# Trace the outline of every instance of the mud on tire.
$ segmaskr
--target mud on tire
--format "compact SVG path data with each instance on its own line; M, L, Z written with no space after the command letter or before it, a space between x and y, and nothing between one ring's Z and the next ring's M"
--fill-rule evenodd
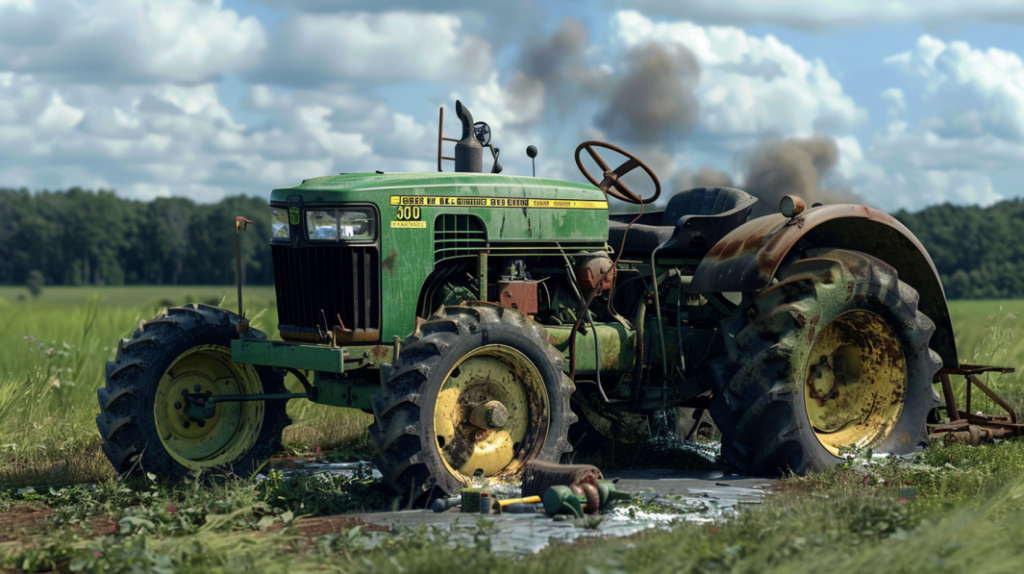
M375 421L369 428L369 435L377 450L374 461L387 483L401 494L420 501L447 495L456 495L468 482L467 477L451 469L444 459L435 434L434 413L440 391L453 370L466 355L485 346L499 345L511 348L525 356L539 371L548 402L549 412L546 433L529 444L529 435L515 451L515 457L508 467L508 475L521 471L521 464L529 459L557 462L563 453L572 451L567 439L568 427L578 419L570 409L570 397L575 387L562 371L563 356L549 344L546 331L530 318L514 310L487 304L445 307L421 326L422 337L411 337L401 344L399 357L393 365L382 367L382 392L371 397Z
M862 315L885 325L902 353L906 374L902 393L888 393L885 399L895 405L889 412L899 411L888 428L884 427L874 439L867 435L863 444L881 452L906 453L927 442L926 419L929 411L940 403L931 383L942 361L928 346L936 325L918 310L918 292L898 279L896 271L883 261L859 252L834 249L814 249L779 270L776 283L756 294L745 294L738 310L721 324L728 352L711 363L715 379L715 397L709 409L722 434L722 455L742 473L756 475L822 470L839 462L834 443L826 448L828 433L816 432L807 410L820 400L805 388L828 364L824 357L810 357L819 337L831 325ZM872 338L858 335L855 326L849 328L856 346L874 352Z
M102 450L118 473L134 472L153 473L162 478L179 479L194 472L228 472L247 477L280 449L283 428L292 422L285 413L285 401L263 401L261 420L249 431L251 444L231 460L207 468L199 460L189 467L181 463L166 448L157 429L155 401L161 381L168 369L182 355L201 346L230 354L231 341L239 337L237 332L238 316L225 310L205 305L191 304L182 307L172 308L152 320L142 323L130 339L122 339L118 346L115 360L107 362L105 372L106 385L97 391L100 413L95 419L102 439ZM266 367L246 366L261 393L287 393L281 375ZM254 337L265 339L265 334L252 330Z

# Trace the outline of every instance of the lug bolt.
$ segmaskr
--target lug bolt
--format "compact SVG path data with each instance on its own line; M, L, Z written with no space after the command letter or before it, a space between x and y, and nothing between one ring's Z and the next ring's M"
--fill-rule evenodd
M191 425L190 421L186 420L187 421L183 421L182 426L186 429L188 429Z
M201 428L205 427L206 421L201 419L197 421L198 426Z
M201 389L201 385L197 384L194 387L194 391L197 392L199 392Z
M182 403L178 402L177 401L174 405L174 408L177 409L181 409L182 407Z
M183 396L187 396L188 394L188 390L186 389L182 389L181 394Z

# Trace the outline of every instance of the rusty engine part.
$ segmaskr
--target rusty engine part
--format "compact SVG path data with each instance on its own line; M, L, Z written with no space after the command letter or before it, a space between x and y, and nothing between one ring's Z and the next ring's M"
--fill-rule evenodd
M521 281L501 281L497 282L500 305L507 308L515 309L527 315L535 315L538 311L538 281L526 280Z
M604 252L594 254L588 257L577 257L577 264L573 269L576 280L581 290L588 294L591 290L605 291L610 290L613 286L615 274L612 259Z
M497 284L499 301L500 306L517 310L528 315L534 315L539 311L538 298L538 281L531 280L527 275L525 262L521 259L506 259L503 266L504 270L500 279Z

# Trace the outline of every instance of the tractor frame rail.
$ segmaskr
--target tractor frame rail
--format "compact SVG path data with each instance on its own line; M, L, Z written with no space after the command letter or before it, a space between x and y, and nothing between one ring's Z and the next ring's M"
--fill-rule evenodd
M1005 367L962 364L957 368L943 368L938 371L935 382L941 382L948 422L928 425L929 437L934 440L941 439L950 442L965 442L974 446L999 439L1024 436L1024 424L1018 423L1018 415L1008 403L978 378L980 374L989 372L1012 373L1016 370L1011 367ZM1007 415L988 415L972 412L972 387L977 388L993 401L1006 411ZM949 375L963 375L966 381L965 400L965 410L959 410Z

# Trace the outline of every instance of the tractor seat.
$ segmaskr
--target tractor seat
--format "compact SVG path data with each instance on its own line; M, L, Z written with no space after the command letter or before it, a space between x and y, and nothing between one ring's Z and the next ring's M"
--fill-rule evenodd
M644 218L648 224L634 224L626 235L625 231L633 215L621 215L609 220L609 245L614 249L619 249L624 234L627 242L624 249L624 253L649 255L654 249L661 247L661 254L683 256L702 256L716 243L729 232L746 222L756 198L739 189L723 187L717 188L695 188L678 192L670 199L661 217L660 225L653 225L649 217ZM622 217L629 217L627 221L622 221Z

